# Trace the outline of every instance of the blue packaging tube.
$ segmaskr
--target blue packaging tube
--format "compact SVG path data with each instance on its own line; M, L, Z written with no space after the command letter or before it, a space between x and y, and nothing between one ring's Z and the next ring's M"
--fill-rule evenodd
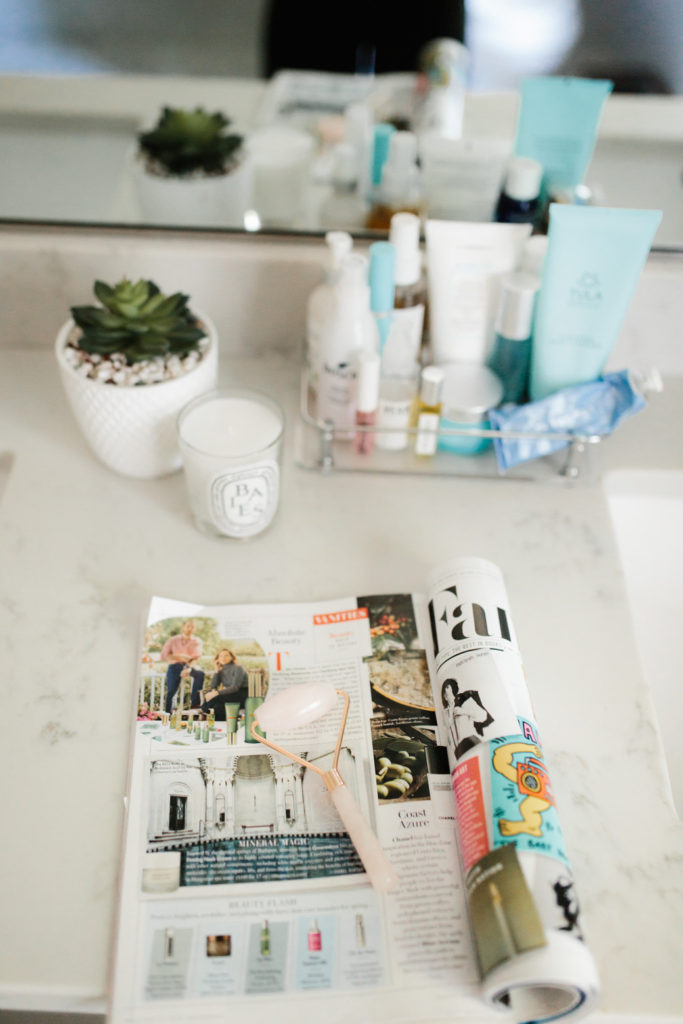
M628 371L614 372L590 382L564 389L538 401L522 405L508 404L489 412L491 426L494 430L521 432L552 432L585 435L609 435L621 421L642 409L646 403L639 391L635 389ZM505 471L520 463L552 453L568 446L571 441L548 438L493 438L499 469Z
M547 192L559 188L569 188L583 183L593 152L602 108L612 89L612 81L555 76L548 77L538 76L521 82L521 101L514 152L518 156L529 157L538 161L544 168L543 188Z

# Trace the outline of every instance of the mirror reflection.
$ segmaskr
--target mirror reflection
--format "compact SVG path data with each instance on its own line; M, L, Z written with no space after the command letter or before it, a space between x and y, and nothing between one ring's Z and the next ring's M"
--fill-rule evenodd
M577 200L615 206L663 208L665 214L656 243L683 246L681 174L683 167L683 7L637 0L434 0L402 14L385 0L353 1L334 9L310 0L197 1L193 4L94 0L16 0L0 9L0 219L316 232L342 227L356 234L384 232L396 209L441 219L492 220L517 149L521 81L534 76L565 75L613 81L613 91L599 112L596 147L581 181L567 181L563 201L577 201L576 184L586 186ZM521 195L534 190L534 173L514 180ZM164 150L140 143L161 132ZM168 156L170 143L185 156Z

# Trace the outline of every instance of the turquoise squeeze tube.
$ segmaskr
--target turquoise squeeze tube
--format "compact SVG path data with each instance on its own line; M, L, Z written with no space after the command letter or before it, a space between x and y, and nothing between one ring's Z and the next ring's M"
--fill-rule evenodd
M601 112L605 101L613 88L610 80L592 80L559 76L524 79L521 84L521 101L514 152L518 156L530 157L540 162L544 169L543 189L546 194L556 189L571 188L583 183L594 149Z
M662 215L660 211L603 208L551 204L548 252L545 262L535 321L531 360L530 397L535 401L563 388L593 380L601 374L615 342Z

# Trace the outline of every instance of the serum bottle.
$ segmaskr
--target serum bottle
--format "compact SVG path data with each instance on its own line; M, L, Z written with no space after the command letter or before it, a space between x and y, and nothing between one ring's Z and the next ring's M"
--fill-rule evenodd
M521 403L527 390L532 340L532 326L536 295L540 286L540 279L531 273L517 272L503 278L501 296L496 321L496 335L493 349L487 365L499 378L503 386L502 402Z
M271 957L271 938L269 925L267 920L264 921L260 934L260 952L262 957Z
M444 371L438 366L429 366L422 369L420 384L420 389L416 404L414 423L417 428L417 433L415 439L415 454L422 457L432 457L436 452L438 440L438 433L442 402L441 395L444 378Z

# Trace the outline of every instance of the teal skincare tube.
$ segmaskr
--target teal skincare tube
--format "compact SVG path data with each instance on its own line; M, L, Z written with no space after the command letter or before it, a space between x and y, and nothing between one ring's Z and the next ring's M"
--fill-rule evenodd
M551 204L548 250L544 268L535 322L531 361L530 398L535 401L563 388L593 380L601 374L615 342L662 215L660 211L571 206Z
M521 86L521 101L514 152L516 156L529 157L539 162L544 168L543 189L546 194L552 194L554 190L572 188L583 183L594 149L601 112L605 101L612 89L612 81L562 77L539 77L523 80Z

